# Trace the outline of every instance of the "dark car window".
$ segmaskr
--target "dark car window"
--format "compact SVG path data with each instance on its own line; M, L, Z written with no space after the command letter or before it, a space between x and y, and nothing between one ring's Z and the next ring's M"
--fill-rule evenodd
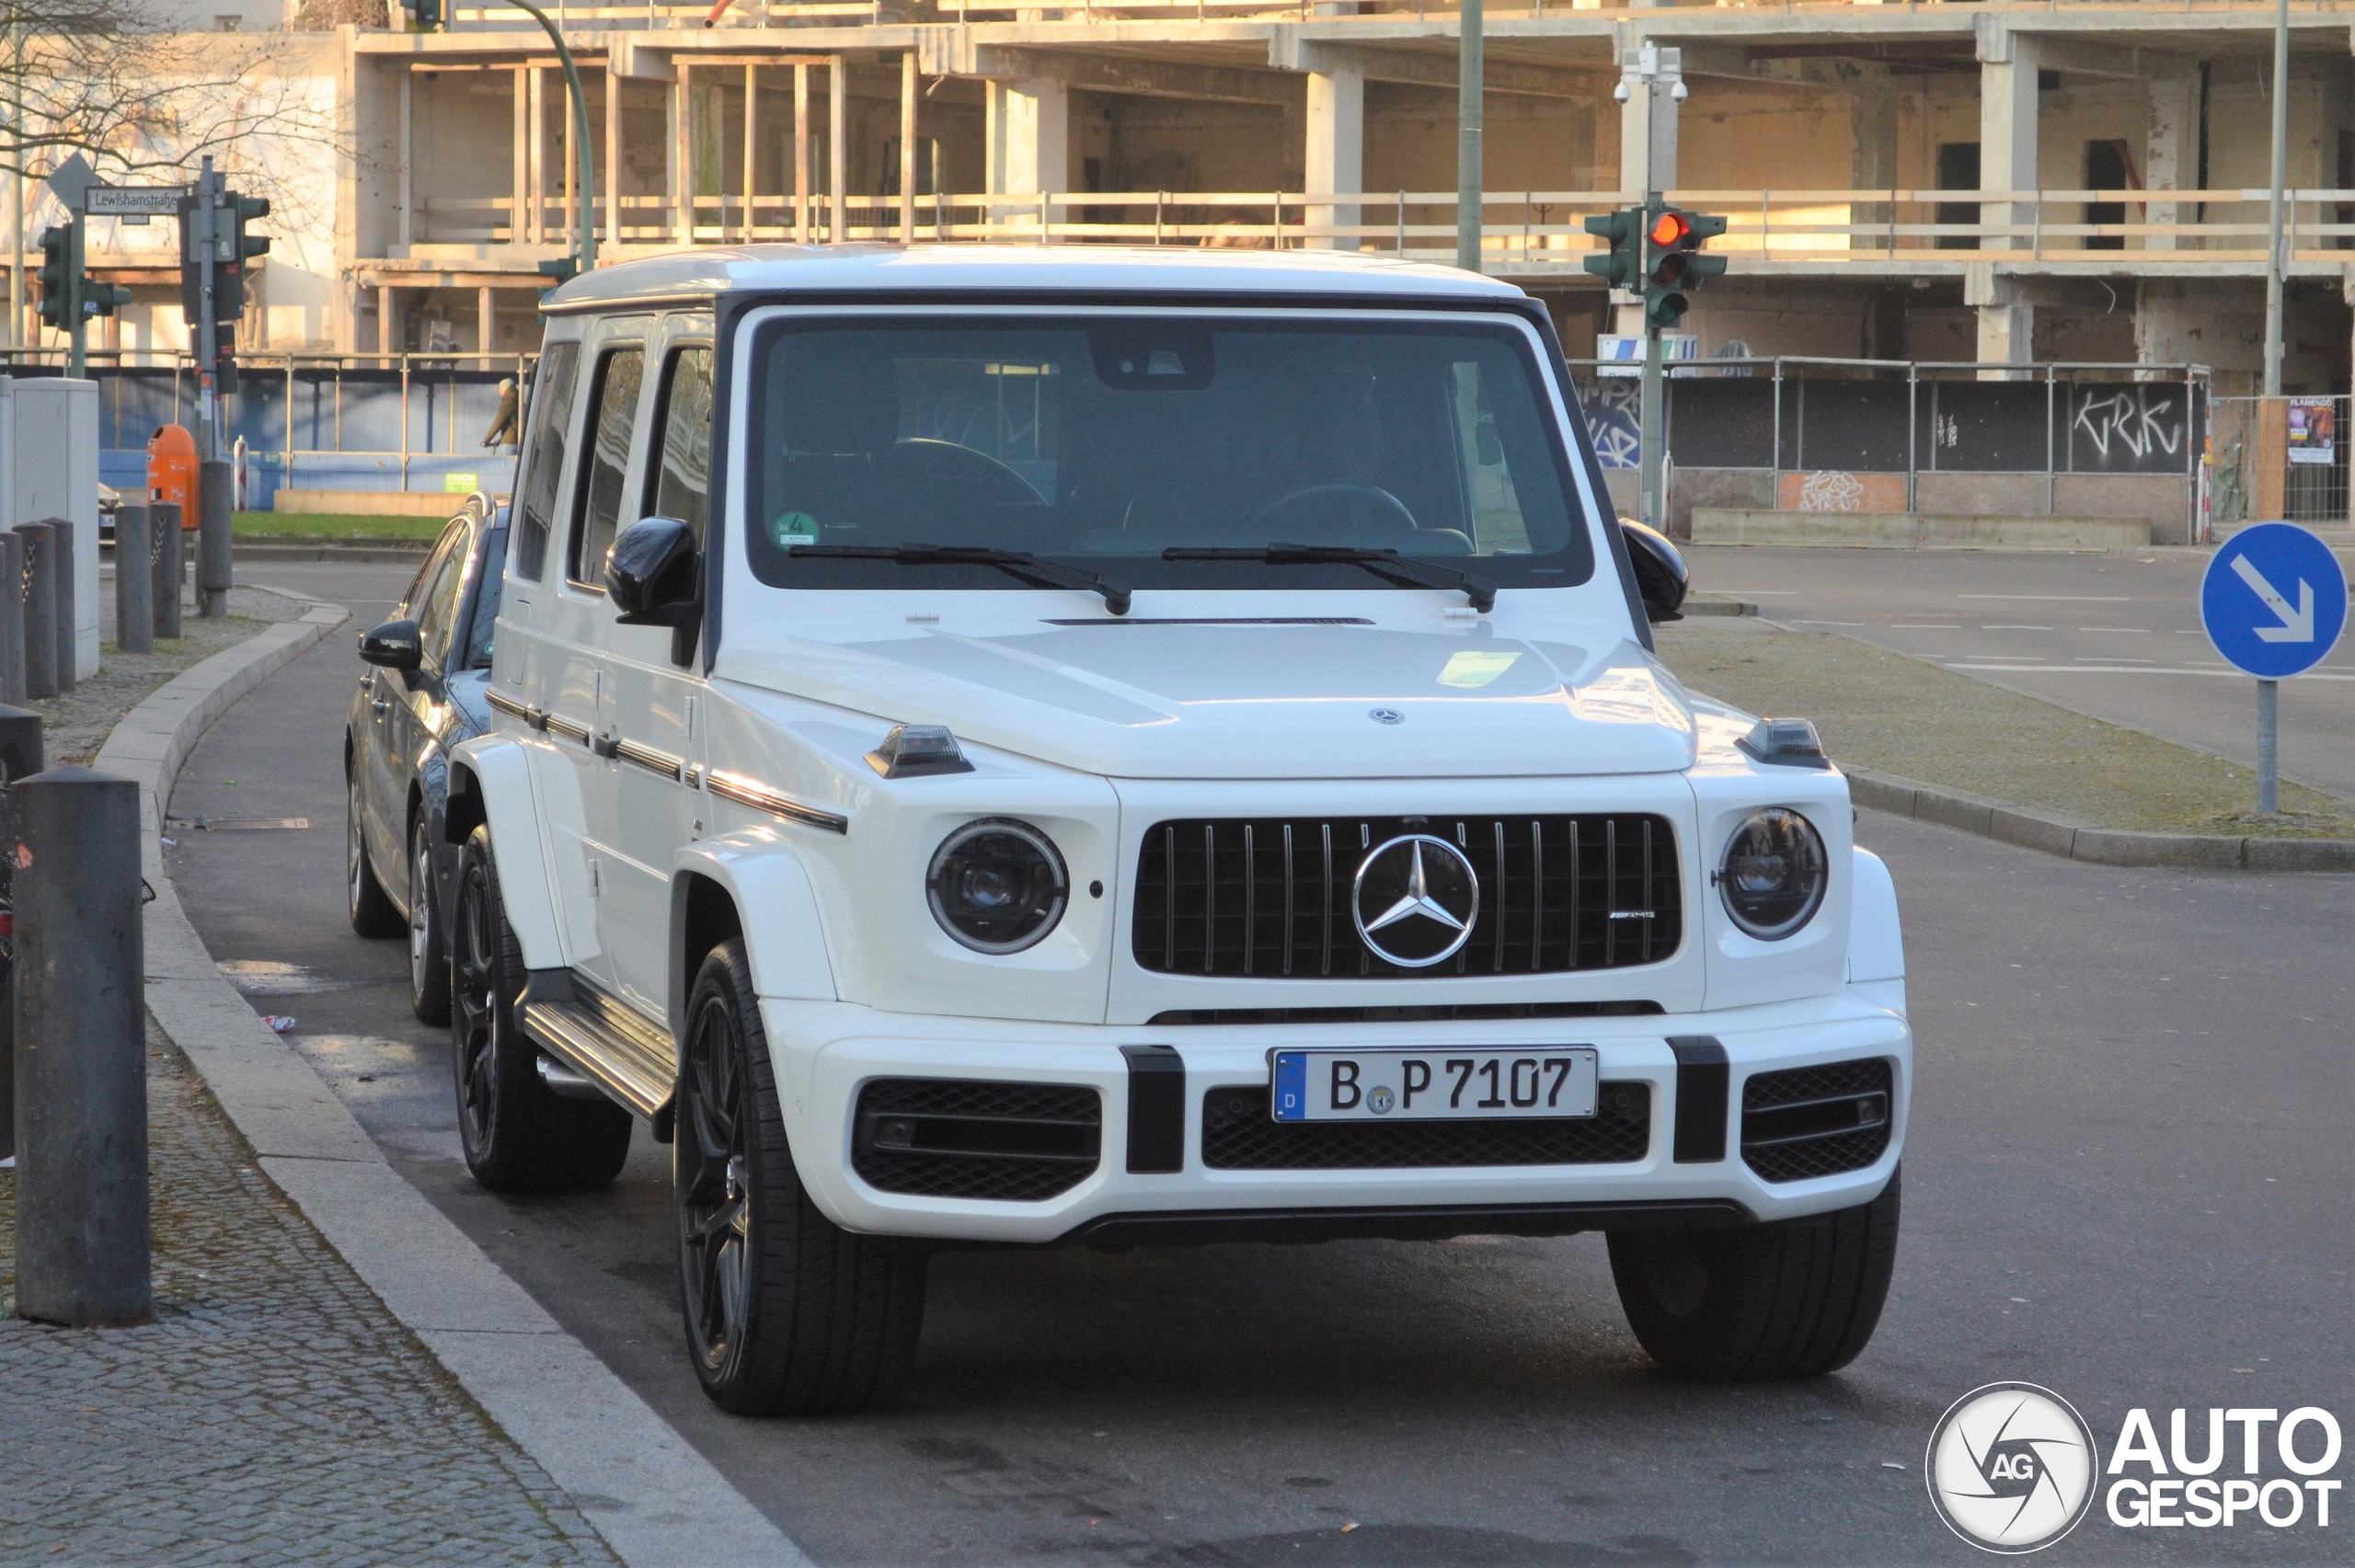
M707 346L676 349L670 358L663 385L655 474L649 515L672 517L686 522L700 548L705 537L708 494L712 406L712 351Z
M492 532L484 549L478 574L479 584L470 617L464 658L454 667L468 670L488 669L492 666L495 628L500 604L508 532L502 527Z
M427 573L420 599L411 606L411 614L417 623L425 662L444 669L457 600L469 551L470 529L459 525Z
M580 344L565 340L550 345L539 362L534 379L531 440L523 461L519 513L518 571L534 582L541 577L563 474L580 355Z
M412 619L418 618L424 604L427 588L454 545L466 532L466 521L462 517L453 520L436 540L417 574L403 592L397 607L397 614Z
M643 373L643 349L634 347L608 350L599 365L590 444L579 489L578 512L569 571L573 582L602 589L603 557L618 528L625 477Z

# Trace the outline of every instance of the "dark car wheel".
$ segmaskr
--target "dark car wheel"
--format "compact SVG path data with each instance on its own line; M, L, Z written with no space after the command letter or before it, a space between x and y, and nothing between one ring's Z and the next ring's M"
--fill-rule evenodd
M1798 1379L1843 1368L1861 1353L1877 1327L1892 1273L1901 1211L1900 1173L1894 1173L1881 1195L1867 1204L1799 1219L1704 1230L1614 1232L1608 1239L1613 1274L1631 1326L1646 1351L1669 1372L1705 1380Z
M684 1310L691 1360L708 1397L728 1411L747 1415L844 1412L859 1409L891 1392L913 1367L920 1333L928 1256L921 1243L903 1239L851 1234L833 1224L811 1202L797 1174L777 1103L771 1062L741 943L730 940L706 958L690 997L673 1153Z
M451 1009L454 1072L462 1146L469 1170L480 1184L494 1191L512 1193L598 1190L611 1185L626 1159L632 1128L629 1112L607 1101L559 1098L539 1079L536 1048L520 1029L515 1010L526 979L520 947L506 922L487 828L477 827L464 846L452 918L453 958Z
M412 1012L421 1022L431 1025L445 1025L451 1021L451 964L445 926L436 891L431 852L431 836L423 812L411 823L408 849L408 925Z
M347 802L347 873L348 911L353 932L365 938L385 938L402 934L407 924L376 876L366 846L360 786L356 775L348 779Z

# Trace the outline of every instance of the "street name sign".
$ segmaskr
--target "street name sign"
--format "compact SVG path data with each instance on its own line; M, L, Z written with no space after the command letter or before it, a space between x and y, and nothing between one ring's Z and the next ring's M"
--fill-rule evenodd
M2228 662L2262 681L2279 681L2307 671L2330 655L2345 627L2349 591L2345 574L2329 546L2313 532L2288 522L2269 521L2250 525L2234 533L2212 556L2203 579L2200 606L2204 627L2213 647Z
M187 189L187 186L121 187L94 184L83 191L84 210L88 216L176 216L179 202Z

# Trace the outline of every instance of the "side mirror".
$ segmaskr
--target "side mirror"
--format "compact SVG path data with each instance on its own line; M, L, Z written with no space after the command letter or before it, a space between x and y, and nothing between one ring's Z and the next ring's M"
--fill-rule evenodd
M362 634L358 643L360 656L364 662L407 674L416 671L422 664L422 645L417 623L413 620L403 619L385 623Z
M1623 518L1620 522L1635 573L1638 593L1649 621L1656 624L1679 620L1689 585L1689 569L1680 552L1663 533L1639 522Z
M622 531L607 552L604 573L608 596L617 612L619 624L660 626L680 629L695 626L700 612L697 572L698 554L693 533L683 521L658 516L641 519Z

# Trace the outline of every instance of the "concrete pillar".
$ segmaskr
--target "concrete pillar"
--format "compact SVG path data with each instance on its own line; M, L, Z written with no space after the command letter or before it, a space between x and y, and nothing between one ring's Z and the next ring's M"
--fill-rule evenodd
M2033 35L2016 33L1991 17L1982 17L1978 46L1981 63L1981 188L2031 194L2041 187L2039 163L2039 40ZM2036 222L2036 206L2032 200L1982 203L1982 223L2014 225L2025 231L2011 238L1991 237L1982 241L1983 250L2029 250L2035 242L2029 230Z
M478 349L488 354L495 349L495 301L493 289L487 285L478 289L477 311L478 318ZM488 369L486 363L482 368Z
M26 603L21 538L11 530L0 529L0 704L19 708L27 700L24 622Z
M621 89L619 78L610 66L602 73L603 121L603 133L604 158L601 176L605 222L604 243L612 246L621 244L620 143Z
M794 238L797 243L809 244L811 236L810 204L810 68L807 63L796 63L793 68L794 96Z
M1996 276L1992 263L1969 266L1965 279L1966 303L1976 308L1978 319L1976 359L1988 366L2032 364L2033 357L2034 306L2016 281ZM1977 372L1980 380L2024 380L2029 372L1987 368Z
M0 786L43 771L41 719L39 715L12 704L0 705ZM15 1038L13 996L0 1005L0 1160L13 1159L16 1153L15 1112ZM0 788L0 898L13 898L13 873L17 842L12 805L5 788ZM14 536L0 530L0 538L6 538L14 555ZM10 597L0 593L0 603Z
M1851 189L1875 192L1898 187L1899 99L1886 65L1865 63L1855 66L1855 74L1851 84ZM1852 224L1879 226L1881 233L1851 235L1850 249L1865 251L1886 251L1890 245L1885 227L1892 219L1889 203L1860 200L1852 206Z
M527 68L528 94L527 179L529 209L524 229L528 243L541 244L546 236L546 73L536 66Z
M393 351L395 337L395 290L388 284L380 284L377 289L378 303L378 352L388 357Z
M919 81L917 54L913 50L902 55L900 106L899 227L902 244L912 245L915 242L915 210L917 174L917 137Z
M690 142L691 66L683 59L676 63L675 81L667 100L666 185L672 209L674 243L683 246L692 243L693 197Z
M1066 83L1050 77L989 83L986 125L989 193L1022 196L1069 189L1069 88ZM994 208L993 214L1001 221L1024 215L1023 207ZM1040 209L1032 203L1027 212L1035 220Z
M1364 77L1362 71L1343 69L1307 74L1304 182L1309 193L1353 194L1363 189L1363 127ZM1361 220L1361 207L1353 202L1309 206L1305 220L1311 228L1356 225ZM1356 235L1308 238L1309 247L1356 250L1361 245Z
M526 244L532 165L530 155L532 133L530 73L529 67L518 67L513 70L510 243Z
M55 581L58 569L55 539L47 522L29 521L17 525L15 532L22 541L24 565L20 579L24 585L23 656L27 693L35 699L58 695Z
M743 240L747 245L754 243L754 196L756 188L758 135L757 122L758 66L748 63L744 67L744 110L742 127L742 144Z
M155 614L153 600L153 574L146 567L153 554L150 510L147 506L124 504L116 510L116 541L117 644L121 652L148 654L154 649Z
M845 58L836 53L829 62L829 242L843 243L847 240L847 128L848 115Z
M186 577L186 537L182 508L176 503L153 502L150 510L155 546L152 596L155 612L155 635L159 639L175 640L182 636L182 589Z
M2153 193L2187 188L2187 173L2196 178L2196 83L2190 79L2154 77L2147 84L2147 124L2144 184ZM2147 221L2154 225L2181 223L2179 203L2154 200L2147 206ZM2176 235L2150 235L2142 243L2147 250L2172 250L2182 248ZM2193 161L2187 168L2187 153Z

